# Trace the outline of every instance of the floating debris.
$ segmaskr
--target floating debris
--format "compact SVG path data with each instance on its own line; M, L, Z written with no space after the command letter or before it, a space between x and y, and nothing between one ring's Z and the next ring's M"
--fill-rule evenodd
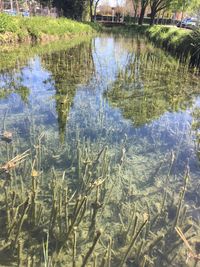
M12 132L6 131L4 131L3 134L0 135L2 141L4 141L8 143L12 142L13 136Z

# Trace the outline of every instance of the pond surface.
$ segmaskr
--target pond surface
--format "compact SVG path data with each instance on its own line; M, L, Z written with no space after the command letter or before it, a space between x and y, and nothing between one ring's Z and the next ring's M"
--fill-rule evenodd
M127 214L131 212L133 204L137 206L138 213L143 215L147 213L154 218L152 214L161 213L163 201L166 205L167 220L160 220L154 231L159 238L155 243L163 247L163 251L172 243L177 243L178 238L160 242L160 233L165 234L166 224L182 228L186 227L186 221L193 224L191 232L185 234L195 239L192 243L194 251L198 252L199 239L200 201L200 184L199 180L200 168L198 156L198 112L200 89L200 79L193 72L166 53L154 47L145 40L139 37L130 37L102 35L67 49L54 52L31 56L22 61L18 61L15 67L0 72L0 107L1 129L2 135L6 132L12 133L12 140L7 140L3 135L0 144L0 164L2 165L17 154L22 153L29 148L37 150L38 145L43 145L42 156L31 164L32 168L40 175L45 189L49 183L48 177L52 169L59 174L65 171L68 186L72 192L77 191L80 185L80 177L91 176L93 167L87 175L86 165L92 158L96 158L95 164L99 162L102 166L97 168L89 183L99 179L107 179L106 187L109 192L107 199L107 206L100 212L96 225L112 236L117 256L126 244L120 234L126 227L130 219ZM124 266L194 266L194 259L189 259L189 265L186 265L186 248L184 244L175 251L182 253L177 259L172 255L163 256L158 249L150 253L146 251L137 254L140 259L140 263L135 262L129 254L123 262ZM115 261L111 258L111 266L117 266L119 259ZM188 169L190 174L187 183L187 190L185 183ZM142 265L145 254L149 256L145 259L146 265ZM143 237L142 242L138 241L142 252ZM31 158L33 162L35 155L32 151ZM176 210L183 208L180 214ZM173 257L174 264L169 265Z

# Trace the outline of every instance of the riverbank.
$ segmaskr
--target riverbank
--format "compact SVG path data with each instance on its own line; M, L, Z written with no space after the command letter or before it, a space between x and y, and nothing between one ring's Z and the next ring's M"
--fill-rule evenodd
M200 30L193 31L186 29L178 28L174 26L158 25L151 26L147 25L124 25L126 26L116 27L105 29L106 32L110 32L120 34L139 34L146 35L150 41L152 41L155 45L164 49L168 51L173 55L181 59L181 61L186 62L191 66L200 66Z
M182 29L170 26L155 25L155 26L147 28L146 31L146 35L147 33L149 39L155 43L157 45L165 49L185 61L188 60L189 64L192 66L200 66L200 30L193 31L185 29Z
M0 14L0 45L7 44L30 43L45 42L54 41L62 39L70 39L74 36L87 35L92 33L96 31L97 27L96 25L83 23L78 22L64 18L55 19L48 17L30 17L32 18L17 17L19 16L13 17L6 14Z

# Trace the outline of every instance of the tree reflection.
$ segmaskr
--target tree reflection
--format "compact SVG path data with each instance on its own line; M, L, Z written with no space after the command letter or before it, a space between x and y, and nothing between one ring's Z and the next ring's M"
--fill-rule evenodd
M191 79L192 74L188 70L188 69L175 60L159 50L155 52L141 49L141 44L139 40L137 40L137 51L129 54L129 60L126 66L118 72L117 78L113 84L111 89L106 92L106 95L111 105L121 109L124 117L131 120L136 126L139 126L150 122L158 118L167 111L171 112L184 110L193 103L193 97L195 93L199 93L198 79L194 77Z
M14 71L10 71L5 73L1 71L0 78L1 83L0 88L0 99L4 99L9 97L11 94L15 93L19 95L21 99L24 103L28 103L28 99L30 94L30 92L29 88L23 85L22 81L22 77L23 75L21 70L19 68L18 71L18 75L14 75Z
M51 72L52 76L52 80L54 81L54 85L56 92L55 96L57 116L58 116L58 123L60 139L61 142L64 142L65 134L66 124L70 109L72 105L76 90L79 85L86 85L89 81L94 70L94 65L92 55L92 42L86 42L81 44L70 49L42 56L42 62L46 69Z

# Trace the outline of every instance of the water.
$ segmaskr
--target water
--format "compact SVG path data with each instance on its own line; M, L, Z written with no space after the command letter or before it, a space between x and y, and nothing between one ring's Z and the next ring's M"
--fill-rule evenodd
M49 191L52 168L60 177L65 170L68 186L72 192L79 190L81 177L89 179L90 184L99 179L106 179L106 184L99 198L107 204L100 212L94 229L103 228L105 235L101 241L106 244L109 234L112 238L116 254L111 261L111 266L118 266L129 240L131 245L131 234L127 231L133 206L138 212L139 222L147 212L152 220L157 213L163 213L162 201L165 194L167 195L166 206L162 218L151 229L159 239L161 234L167 236L162 243L163 251L146 251L142 244L148 240L152 242L152 236L144 236L137 242L142 252L135 246L138 257L136 262L132 257L134 246L123 264L129 266L142 266L144 255L149 255L145 266L170 266L173 256L163 255L169 246L173 246L178 241L169 236L166 224L173 228L184 183L185 172L190 168L190 176L184 198L183 210L177 224L182 229L193 220L194 225L189 235L193 235L192 248L198 252L199 232L199 209L200 201L199 188L198 131L198 126L194 123L199 119L194 115L198 112L200 87L199 78L176 60L162 51L155 48L145 40L139 37L108 36L102 35L67 49L49 53L37 54L18 62L16 66L0 73L0 116L2 123L2 134L6 131L13 133L12 142L1 141L0 162L2 166L6 161L30 148L35 152L31 152L32 170L36 169L44 191ZM186 246L183 245L180 249L176 248L175 252L180 254L171 266L184 266L186 258ZM48 203L49 196L45 197L41 190L38 197ZM87 174L86 165L93 160L94 165ZM21 169L17 170L14 176L25 178ZM193 266L195 260L191 258L188 266ZM101 257L104 253L100 247L98 252ZM39 146L43 146L40 152L36 152ZM81 266L77 256L77 266ZM123 230L127 236L124 240ZM102 165L96 167L96 163ZM30 181L24 183L30 185Z

